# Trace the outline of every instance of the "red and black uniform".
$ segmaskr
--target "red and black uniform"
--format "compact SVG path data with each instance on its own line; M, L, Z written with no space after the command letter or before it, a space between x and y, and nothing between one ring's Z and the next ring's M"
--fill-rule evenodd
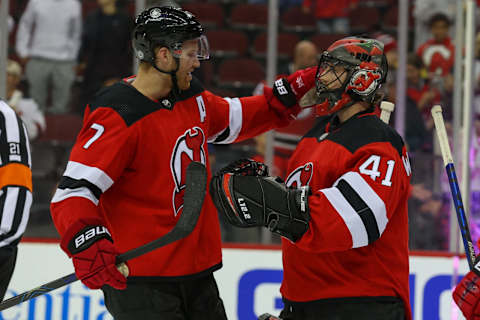
M454 63L454 55L455 49L454 45L449 37L448 37L441 42L437 42L434 38L427 41L419 47L416 54L421 58L428 71L434 73L438 72L440 76L445 76L451 73Z
M273 143L274 153L273 168L270 168L272 175L281 177L284 180L286 177L288 162L301 138L305 135L315 122L315 113L313 108L305 108L296 116L295 120L291 121L288 125L274 130ZM264 81L258 84L254 91L254 95L263 95L266 82ZM264 157L258 155L253 158L258 161L264 162ZM279 79L286 76L284 75L280 75L276 77Z
M122 253L161 237L172 229L182 212L186 168L192 160L205 163L210 177L207 142L218 143L230 143L253 137L276 126L287 124L289 113L286 108L284 114L271 108L264 96L224 99L204 90L195 78L189 90L183 92L176 99L171 96L159 101L153 101L144 96L126 81L120 82L99 92L86 109L82 128L73 147L64 175L52 200L51 209L54 222L61 236L73 225L82 220L88 225L105 225L111 234L115 247ZM207 276L222 266L220 229L217 212L209 195L207 195L195 230L186 238L129 261L128 284L161 280L182 281Z
M311 218L308 231L295 244L283 238L282 243L284 274L281 292L287 305L280 317L287 319L298 319L302 317L290 316L292 309L297 316L303 312L304 319L333 319L333 315L348 315L337 319L411 319L409 300L408 233L407 202L411 170L403 141L397 133L377 117L371 109L357 114L341 124L336 117L322 119L300 142L289 163L289 175L286 181L287 186L297 187L308 184L313 193L309 198ZM392 309L382 309L377 305L389 305Z

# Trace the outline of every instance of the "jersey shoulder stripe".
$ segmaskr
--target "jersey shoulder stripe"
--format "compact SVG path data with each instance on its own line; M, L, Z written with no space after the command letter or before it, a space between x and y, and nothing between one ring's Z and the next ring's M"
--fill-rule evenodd
M188 99L203 92L204 90L199 80L194 78L189 89L181 92L176 98L173 94L157 102L146 97L132 86L123 81L118 82L111 86L103 89L98 92L93 99L93 101L89 104L91 112L98 108L103 107L110 108L117 112L129 127L137 121L154 112L162 109L169 110L173 110L175 104Z
M337 129L330 129L329 133L324 139L340 144L352 153L364 146L372 143L381 142L389 143L393 146L400 156L402 155L402 150L404 143L400 135L392 128L375 115L366 115L353 116L355 117L347 121ZM326 131L327 124L332 120L327 118L325 119L321 119L313 129L307 133L306 137L315 137L320 140Z

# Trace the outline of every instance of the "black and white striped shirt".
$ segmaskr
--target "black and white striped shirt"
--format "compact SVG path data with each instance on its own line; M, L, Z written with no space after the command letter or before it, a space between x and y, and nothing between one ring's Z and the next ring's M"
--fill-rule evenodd
M13 109L8 106L4 101L0 100L0 210L1 214L0 227L0 247L12 245L16 245L19 241L25 230L28 221L32 199L31 156L27 132L24 125Z

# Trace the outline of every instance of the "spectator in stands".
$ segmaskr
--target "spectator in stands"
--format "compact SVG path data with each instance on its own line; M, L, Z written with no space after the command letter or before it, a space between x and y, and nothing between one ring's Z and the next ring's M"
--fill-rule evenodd
M406 104L406 119L408 119L405 124L405 138L408 151L411 152L415 152L423 149L429 146L429 136L425 126L426 121L422 116L421 111L418 109L416 101L412 96L408 95L408 93L412 89L408 86ZM387 88L386 90L387 94L384 100L395 103L396 99L396 82L389 81L391 82L387 82ZM416 69L412 70L410 65L407 66L407 85L409 85L409 78L413 78L412 74L416 74L418 76L419 71ZM392 125L395 121L395 113L393 113L390 122Z
M284 179L286 178L287 163L301 137L311 128L315 119L313 108L307 108L298 113L297 120L291 122L287 127L276 129L274 132L274 164L271 170L271 174L278 176ZM295 47L293 59L282 72L280 76L291 74L298 70L304 69L309 67L316 66L318 60L317 56L318 52L314 43L306 40L304 40L297 43ZM258 84L253 93L255 95L262 95L264 86L267 84L263 81ZM258 144L264 143L264 137L260 136L256 138Z
M303 11L306 13L313 13L317 20L317 32L324 34L348 34L350 31L350 27L348 15L350 10L356 8L359 0L338 0L334 1L328 0L304 0L302 6Z
M21 59L22 64L26 66L25 72L31 96L39 105L42 110L54 113L67 113L71 87L75 79L75 67L80 41L82 19L81 14L81 6L78 0L30 0L20 20L17 32L16 47L17 52ZM50 81L52 86L51 97L52 106L47 111L47 101Z
M454 64L454 54L455 48L448 33L451 25L450 19L444 13L436 13L430 20L429 25L432 38L420 46L417 51L417 55L421 58L430 76L430 79L434 82L442 82L443 77L450 75ZM444 84L440 84L439 85L444 86Z
M291 63L282 65L283 69L279 70L279 74L291 74L298 70L317 65L318 57L318 51L314 43L308 40L304 40L297 43L294 49L293 55L293 59Z
M132 73L131 35L133 23L132 19L118 7L117 0L97 0L100 9L93 12L87 16L84 25L80 50L79 55L79 72L83 73L82 94L82 106L102 87L107 86L116 82Z
M427 71L428 77L428 85L438 91L441 96L440 102L444 108L444 113L447 120L451 120L452 114L451 109L452 105L453 79L454 54L455 48L448 33L451 23L449 18L444 13L439 13L432 16L430 20L430 27L432 38L426 42L417 50L417 54L421 59ZM428 116L429 120L432 117Z
M31 141L38 137L46 128L45 118L37 103L32 99L24 96L23 92L18 89L22 74L22 69L19 63L12 60L7 60L7 93L6 98L10 107L14 109L17 114L23 121L27 130L29 139Z
M417 49L424 43L429 39L429 24L430 20L435 14L440 13L445 14L451 21L454 17L456 8L456 0L416 0L413 2L414 6L413 14L415 22L414 44L414 48ZM449 32L450 36L453 36L453 31L452 28Z
M430 111L434 104L441 103L441 95L438 89L429 85L429 80L422 77L422 73L424 70L424 66L422 60L417 55L412 53L407 57L407 96L415 102L418 108L422 113L426 121L430 121L428 126L430 130L433 126L433 121L431 118Z

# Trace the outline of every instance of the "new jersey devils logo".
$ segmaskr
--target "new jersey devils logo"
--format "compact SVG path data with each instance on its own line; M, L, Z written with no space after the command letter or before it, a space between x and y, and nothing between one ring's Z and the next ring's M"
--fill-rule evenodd
M286 180L286 186L289 187L298 188L304 186L308 186L310 182L313 175L313 162L309 162L304 165L296 168L295 170L290 173Z
M201 128L197 127L190 128L183 135L178 138L173 151L171 159L171 171L174 179L175 185L172 197L172 201L175 217L183 206L183 199L186 185L185 184L186 167L193 161L201 162L202 164L206 164L206 154L204 148L205 136Z
M349 86L347 87L347 91L350 90L360 95L367 96L376 90L379 84L381 77L380 73L372 70L359 70L353 74L350 80Z

